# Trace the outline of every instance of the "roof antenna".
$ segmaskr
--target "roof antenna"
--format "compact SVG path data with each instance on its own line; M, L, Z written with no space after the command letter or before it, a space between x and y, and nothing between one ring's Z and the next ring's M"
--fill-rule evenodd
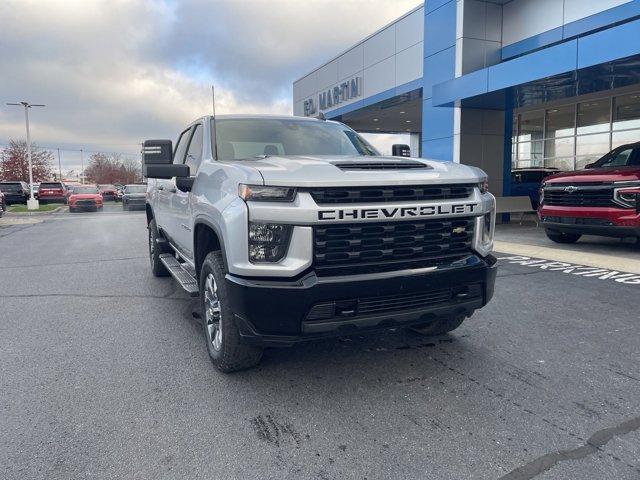
M214 85L211 86L212 94L212 112L213 116L212 117L213 135L214 155L216 160L219 160L218 156L217 141L216 117L215 100L215 90Z

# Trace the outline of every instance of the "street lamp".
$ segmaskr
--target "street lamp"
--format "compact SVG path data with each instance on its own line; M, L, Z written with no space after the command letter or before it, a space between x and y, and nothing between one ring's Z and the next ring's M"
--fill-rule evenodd
M7 105L14 106L23 106L25 112L26 134L27 153L28 161L29 174L30 196L27 202L27 210L35 210L39 209L39 204L38 200L34 198L33 185L32 160L29 122L28 109L34 107L46 107L42 104L31 104L25 101L17 103L7 103Z

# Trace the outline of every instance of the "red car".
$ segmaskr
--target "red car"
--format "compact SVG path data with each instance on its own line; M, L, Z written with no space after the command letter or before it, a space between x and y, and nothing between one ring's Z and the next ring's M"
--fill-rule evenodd
M71 213L82 211L96 211L103 208L103 198L96 185L81 185L74 187L68 201L69 209Z
M117 189L114 185L106 184L98 185L98 188L103 197L104 201L120 201L120 196Z
M557 243L574 243L584 234L620 237L636 237L640 240L640 142L618 147L594 163L587 165L583 171L566 172L547 177L542 185L538 215L548 237Z
M60 182L41 182L38 188L37 195L39 202L44 203L67 203L67 190L64 184Z

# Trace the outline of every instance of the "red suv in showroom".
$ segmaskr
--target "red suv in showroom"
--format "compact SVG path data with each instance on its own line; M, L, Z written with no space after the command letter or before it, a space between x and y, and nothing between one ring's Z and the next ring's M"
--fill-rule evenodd
M542 185L538 215L548 237L557 243L574 243L584 234L620 237L636 237L640 243L640 142L620 146L595 162L586 166L585 170L560 173L546 178Z

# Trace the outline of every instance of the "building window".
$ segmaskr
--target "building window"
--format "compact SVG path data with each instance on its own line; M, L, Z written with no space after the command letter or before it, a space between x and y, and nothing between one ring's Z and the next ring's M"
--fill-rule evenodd
M513 115L512 158L512 169L544 166L567 170L582 169L587 164L593 162L618 146L640 141L640 92L606 98L577 102L545 109L517 112Z

